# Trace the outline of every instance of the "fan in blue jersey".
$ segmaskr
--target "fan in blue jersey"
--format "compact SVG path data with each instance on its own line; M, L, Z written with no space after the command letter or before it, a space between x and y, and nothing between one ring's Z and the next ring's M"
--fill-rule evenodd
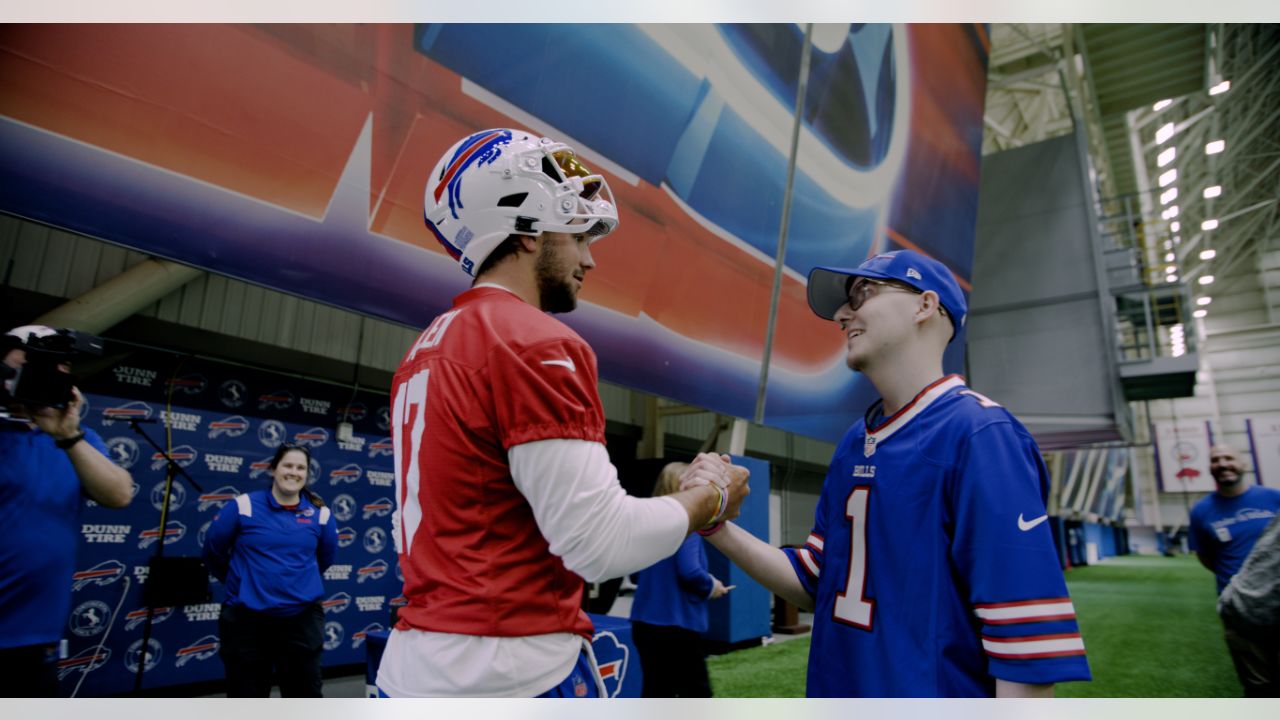
M1092 678L1045 511L1049 477L1034 439L1006 409L966 387L961 376L943 376L942 353L966 318L965 298L946 266L911 250L876 255L855 269L815 268L809 276L809 305L819 316L836 321L847 337L847 365L866 375L882 396L846 434L836 450L824 484L811 534L802 548L779 550L731 524L709 532L710 541L752 576L789 601L815 613L807 682L808 696L1050 696L1053 683Z

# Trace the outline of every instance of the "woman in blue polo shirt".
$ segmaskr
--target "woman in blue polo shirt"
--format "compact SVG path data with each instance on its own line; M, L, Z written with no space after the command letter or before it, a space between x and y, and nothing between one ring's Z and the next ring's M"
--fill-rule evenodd
M274 670L283 697L320 697L322 685L320 664L323 647L322 573L332 563L337 547L336 525L319 497L306 488L310 459L307 448L284 443L277 450L269 466L273 482L269 489L246 493L224 506L209 528L204 547L204 560L214 575L226 584L226 597L220 617L220 655L225 666L229 697L268 697Z
M708 627L708 601L723 596L729 589L708 572L706 554L701 535L692 534L684 541L675 554L639 572L631 612L633 639L640 657L643 681L642 697L711 697L711 692L702 638ZM681 473L688 467L685 463L669 463L661 471L653 493L655 497L678 492Z

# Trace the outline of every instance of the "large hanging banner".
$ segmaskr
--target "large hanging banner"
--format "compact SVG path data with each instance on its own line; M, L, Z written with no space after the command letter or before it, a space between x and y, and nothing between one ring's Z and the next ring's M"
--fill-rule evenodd
M1210 462L1211 431L1208 420L1154 423L1153 436L1155 440L1157 469L1161 492L1211 492L1217 489L1209 470Z
M168 522L163 538L165 556L200 556L206 530L216 513L239 493L270 487L268 461L282 441L307 445L313 458L310 486L332 510L340 538L335 563L324 573L324 666L364 663L366 633L387 629L391 608L402 603L402 579L391 539L390 515L395 494L387 396L238 367L145 352L121 358L83 383L88 403L82 423L101 434L113 461L131 472L137 493L127 509L107 509L87 500L81 512L77 570L69 580L73 609L67 620L68 657L58 663L62 695L99 696L131 691L140 662L144 667L143 689L223 678L217 618L226 589L214 579L209 603L156 609L151 638L142 648L146 613L141 600L150 561L160 540L160 510L164 503L165 461L130 427L129 418L157 421L140 425L204 488L200 492L178 479L171 490ZM333 436L337 422L345 416L356 430L350 442Z
M515 126L565 139L608 178L621 208L621 230L592 249L599 267L588 276L579 309L564 318L598 350L603 379L739 417L753 417L764 349L804 35L798 25L62 25L9 26L0 37L0 210L418 329L447 307L468 280L424 228L422 200L428 172L452 142L481 128ZM807 309L805 279L814 264L851 266L880 251L912 247L945 261L968 291L975 225L988 41L983 25L818 25L802 117L777 326L767 389L766 424L835 441L875 398L868 382L845 367L845 338ZM963 370L964 331L945 356L947 371Z
M1246 419L1246 430L1249 437L1250 447L1254 462L1254 468L1258 484L1273 487L1280 488L1280 415L1266 415Z

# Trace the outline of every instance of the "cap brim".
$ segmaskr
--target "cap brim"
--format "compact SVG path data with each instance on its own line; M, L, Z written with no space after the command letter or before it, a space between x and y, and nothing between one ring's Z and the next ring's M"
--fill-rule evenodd
M848 302L847 285L849 277L868 277L888 279L883 273L858 269L819 266L812 269L809 275L807 292L809 305L813 312L824 319L833 320L836 312L840 307Z

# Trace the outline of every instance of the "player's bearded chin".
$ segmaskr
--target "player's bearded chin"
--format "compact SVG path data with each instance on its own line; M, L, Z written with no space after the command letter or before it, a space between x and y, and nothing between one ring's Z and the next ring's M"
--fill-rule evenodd
M563 263L554 251L549 243L545 243L540 247L535 269L542 311L553 313L565 313L576 309L576 294L573 286L568 279L568 270L562 267Z

